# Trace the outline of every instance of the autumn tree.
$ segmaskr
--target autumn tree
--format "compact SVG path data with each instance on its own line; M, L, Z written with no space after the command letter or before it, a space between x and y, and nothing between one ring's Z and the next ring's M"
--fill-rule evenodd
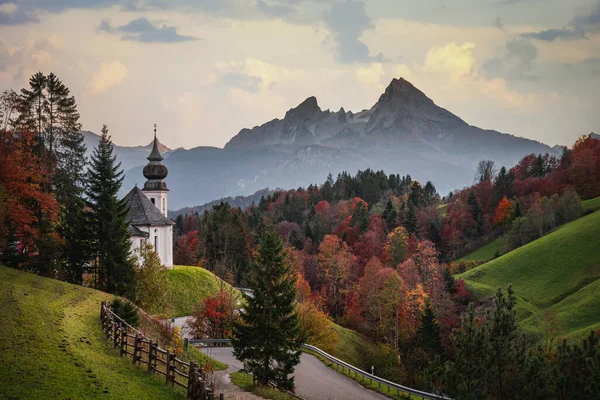
M234 312L234 308L236 300L231 290L221 289L217 294L208 296L200 302L194 311L192 316L186 321L191 330L191 333L194 339L222 339L229 338L232 332L233 326L236 321L236 316Z
M339 336L333 327L330 317L323 311L312 301L305 301L298 304L297 308L299 321L299 326L302 342L308 344L318 347L327 352L335 351L335 347L339 340Z
M505 226L509 222L513 215L513 204L505 195L498 205L495 211L494 218L494 222L496 225Z
M320 276L321 290L325 301L331 313L335 317L343 316L344 312L344 297L348 289L348 280L351 269L356 260L347 244L334 235L327 235L320 244L317 259L320 269Z
M496 169L495 162L491 160L482 160L478 162L476 171L475 182L491 182L494 178L496 174Z
M395 266L404 261L408 256L408 232L404 227L400 226L388 234L385 246L385 252L392 265Z
M154 314L158 314L164 312L169 302L169 293L170 289L165 267L161 264L161 260L150 243L146 243L143 247L136 249L135 258L135 281L133 294L133 298L136 305L148 312Z
M43 275L49 275L52 270L52 263L47 263L40 259L39 248L43 248L43 243L58 240L53 234L44 228L43 224L53 224L59 211L54 197L41 189L48 183L49 177L45 172L42 162L38 154L34 151L35 143L35 133L30 131L22 131L17 133L0 129L0 185L2 193L0 204L3 222L2 224L3 246L0 250L3 259L10 265L33 268Z
M283 243L279 235L270 227L266 227L259 246L257 258L252 265L249 286L254 292L253 297L246 298L246 306L240 313L241 322L234 324L234 335L232 340L233 352L236 358L246 363L258 383L265 387L272 381L280 388L294 390L294 377L290 376L299 362L301 341L297 313L295 309L296 296L295 277L284 257Z

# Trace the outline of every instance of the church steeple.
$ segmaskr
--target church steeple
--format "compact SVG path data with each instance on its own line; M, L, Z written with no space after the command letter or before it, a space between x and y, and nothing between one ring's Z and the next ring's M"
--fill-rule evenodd
M149 161L160 161L164 160L164 158L160 153L158 146L158 142L156 134L157 127L155 123L154 125L154 135L153 146L152 150L150 154L147 158Z
M167 191L166 183L162 181L168 176L168 168L161 162L164 158L160 153L158 146L158 140L156 136L156 123L154 126L154 138L152 150L150 154L147 158L150 162L143 168L143 175L148 179L144 185L144 191L154 191L156 190Z

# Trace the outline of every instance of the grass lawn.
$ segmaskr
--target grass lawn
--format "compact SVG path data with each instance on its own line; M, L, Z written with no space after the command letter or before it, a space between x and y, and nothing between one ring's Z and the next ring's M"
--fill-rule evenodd
M201 301L208 296L217 294L221 287L230 290L231 286L216 276L211 272L201 267L185 266L174 266L174 268L166 272L170 285L170 306L166 313L170 316L175 317L191 315L198 304Z
M284 392L278 390L274 388L266 387L262 387L254 385L252 375L247 373L244 371L238 371L230 374L230 376L232 383L244 390L251 392L265 399L280 400L296 400L296 397Z
M478 249L461 258L459 261L463 260L488 261L493 259L496 253L502 254L505 244L505 237L501 236Z
M591 210L594 211L600 210L600 197L595 197L597 198L590 199L583 201L583 207Z
M186 399L183 391L175 390L165 385L163 379L149 375L145 370L132 364L131 358L121 358L101 330L99 315L101 300L111 300L111 295L78 286L40 277L5 267L0 267L0 398L13 399L160 399Z
M333 356L359 368L363 368L364 360L363 356L366 348L372 345L370 342L359 333L353 330L345 328L332 322L332 327L338 334L339 339L334 349L329 353Z
M534 318L547 309L555 310L565 327L566 333L570 338L579 338L587 335L588 330L598 326L600 322L600 295L598 291L600 287L600 212L596 212L564 225L547 235L524 246L458 276L466 281L467 285L480 296L492 295L499 287L504 289L511 283L517 295L521 300L518 308L519 316L524 319L523 328L534 332L537 328Z

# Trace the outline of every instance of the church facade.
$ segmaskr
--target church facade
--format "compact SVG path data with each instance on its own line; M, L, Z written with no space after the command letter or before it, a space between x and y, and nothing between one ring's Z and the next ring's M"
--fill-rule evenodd
M168 190L164 180L168 174L167 168L162 162L164 158L159 151L155 127L155 134L151 153L147 158L149 162L143 169L144 176L147 180L142 190L136 186L125 196L130 206L128 218L129 228L131 235L131 249L132 255L137 250L144 247L148 243L152 244L163 265L168 268L173 268L173 222L167 218L168 202Z

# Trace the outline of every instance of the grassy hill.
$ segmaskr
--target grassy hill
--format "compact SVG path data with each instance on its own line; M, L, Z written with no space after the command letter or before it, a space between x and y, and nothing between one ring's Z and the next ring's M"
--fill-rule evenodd
M218 293L221 287L227 289L231 289L230 285L223 281L211 272L203 268L190 266L174 266L174 268L166 272L170 285L170 306L167 312L170 316L177 317L191 315L198 303L208 296Z
M15 399L136 399L185 399L184 394L164 385L164 380L148 375L143 369L133 365L130 359L120 357L103 335L99 321L99 305L102 300L110 300L111 296L101 292L41 277L0 266L0 398Z
M597 197L595 198L583 201L583 206L588 209L594 211L600 210L600 197Z
M596 212L564 225L547 235L526 245L478 267L459 275L476 294L481 297L493 295L498 287L505 288L511 283L520 300L517 309L519 316L523 321L523 326L527 331L534 332L538 329L536 319L547 309L555 311L560 319L569 338L579 338L586 335L589 330L600 328L600 242L600 212Z
M485 261L492 260L495 256L496 252L502 255L505 244L505 237L501 236L476 250L458 260L461 261Z

